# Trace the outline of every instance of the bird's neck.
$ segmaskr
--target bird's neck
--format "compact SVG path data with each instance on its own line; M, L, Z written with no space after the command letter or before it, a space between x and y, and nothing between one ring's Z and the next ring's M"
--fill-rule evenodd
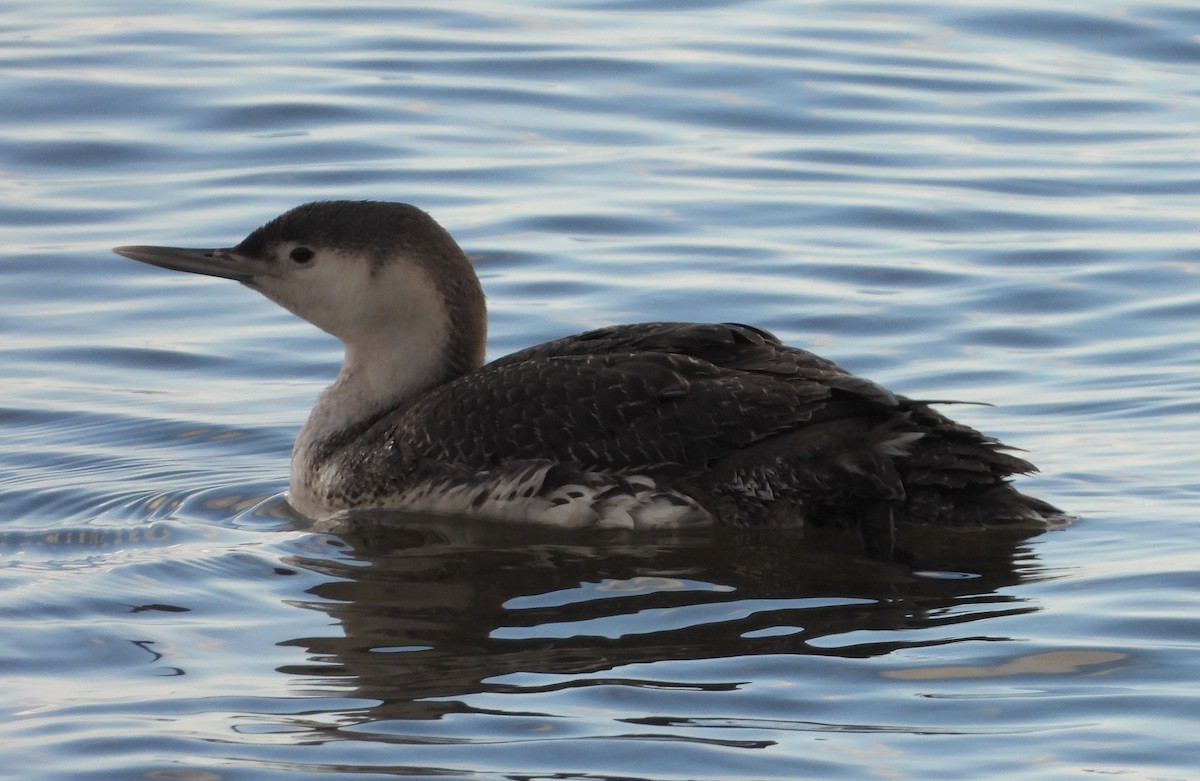
M433 387L451 379L444 369L444 345L408 339L393 345L379 344L369 347L362 345L347 345L343 364L335 382L320 394L301 433L301 439L316 442L326 440L384 412L418 397Z
M346 344L344 361L336 381L321 393L297 439L293 453L293 473L298 465L312 466L331 443L339 442L390 411L412 402L431 390L481 366L484 348L479 328L458 333L451 332L452 319L443 319L422 330L411 330L398 337L391 331L382 331L376 336Z

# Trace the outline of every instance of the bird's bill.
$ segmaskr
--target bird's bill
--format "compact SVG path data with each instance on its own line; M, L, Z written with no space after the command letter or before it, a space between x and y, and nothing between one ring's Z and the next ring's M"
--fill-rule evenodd
M117 247L113 249L115 253L124 257L172 270L236 280L240 282L248 282L254 275L254 270L249 261L225 249L201 249L138 245Z

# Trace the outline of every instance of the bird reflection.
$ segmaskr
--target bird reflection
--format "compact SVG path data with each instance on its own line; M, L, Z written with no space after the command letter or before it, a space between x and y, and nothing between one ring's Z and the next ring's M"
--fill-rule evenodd
M611 530L583 533L386 513L361 513L337 519L316 534L328 552L291 562L330 578L311 590L310 608L327 612L339 630L290 642L307 650L313 663L282 670L305 678L307 686L376 701L361 719L428 719L470 709L474 694L595 684L594 674L638 663L783 654L868 658L907 648L986 639L986 618L1037 611L1037 605L998 590L1044 576L1025 543L1046 528L910 529L903 543L916 563L907 567L864 557L859 546L837 536L722 527L636 535Z

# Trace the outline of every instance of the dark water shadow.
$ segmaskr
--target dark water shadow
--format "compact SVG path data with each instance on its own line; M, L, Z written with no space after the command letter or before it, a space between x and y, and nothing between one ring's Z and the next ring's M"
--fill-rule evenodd
M865 559L850 540L774 530L710 529L658 534L566 531L379 513L345 518L317 537L330 555L295 558L291 563L330 578L310 590L309 608L325 612L337 623L328 636L298 638L287 644L305 649L313 663L280 670L304 679L304 689L333 691L379 703L358 714L363 721L434 718L472 709L461 700L475 693L511 690L500 678L515 672L567 676L591 674L635 663L789 654L870 658L907 648L989 639L985 619L1035 611L1038 605L999 590L1046 576L1024 543L1041 529L935 530L907 533L900 541L917 557L915 567Z

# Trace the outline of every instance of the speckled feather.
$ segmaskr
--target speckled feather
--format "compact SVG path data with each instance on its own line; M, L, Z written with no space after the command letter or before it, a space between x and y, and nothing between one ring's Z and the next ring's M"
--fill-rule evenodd
M661 323L617 326L547 343L514 353L431 391L388 414L357 439L354 472L363 476L364 486L429 481L441 463L456 473L519 468L547 461L568 466L537 489L548 494L587 471L649 476L658 488L689 496L721 522L736 524L855 524L875 502L894 504L897 522L955 524L1025 519L1052 508L1018 493L1006 482L1011 475L1035 471L1033 466L974 430L947 419L926 405L899 397L808 352L784 346L770 333L742 325Z

